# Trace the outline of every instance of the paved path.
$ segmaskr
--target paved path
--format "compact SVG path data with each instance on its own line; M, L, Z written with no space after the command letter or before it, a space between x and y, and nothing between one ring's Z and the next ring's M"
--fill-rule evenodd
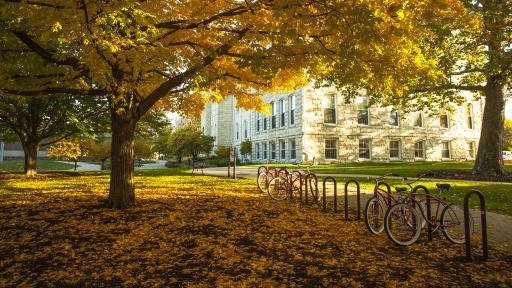
M151 163L143 164L143 166L139 167L135 167L136 170L151 169L162 169L167 167L165 167L166 161L164 160L156 160L156 163ZM77 171L97 171L101 169L101 165L83 162L78 162L77 165L78 163ZM70 161L56 161L62 163L70 164L74 165L74 162ZM68 170L74 170L74 168L72 168Z
M506 245L509 250L512 250L512 216L504 215L487 211L488 234L489 240L494 243ZM242 166L237 168L237 177L253 179L257 178L257 167L246 167ZM204 174L215 176L227 176L227 167L217 167L213 168L204 168ZM475 221L475 233L480 239L481 231L480 211L472 210L473 217ZM375 175L345 174L315 174L318 176L324 177L328 176L349 177L375 177ZM373 194L372 191L363 189L361 192L361 209L364 210L364 207L367 200ZM349 189L349 206L354 207L356 206L356 196L355 189ZM343 203L343 187L338 183L338 195L338 203ZM429 179L429 181L446 181L446 179ZM331 185L327 190L332 191L332 184ZM399 177L393 177L397 179L403 179ZM332 192L327 195L333 196ZM497 182L489 182L493 184Z
M95 164L83 162L77 162L77 171L93 171L100 170L101 166L99 164ZM68 164L75 165L75 163L71 161L55 161L57 162L64 163ZM70 170L74 170L74 168L70 168L72 169L67 169Z

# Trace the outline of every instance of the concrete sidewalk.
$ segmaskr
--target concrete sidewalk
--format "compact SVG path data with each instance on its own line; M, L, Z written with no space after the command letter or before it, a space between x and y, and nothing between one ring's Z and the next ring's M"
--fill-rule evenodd
M140 167L134 166L135 170L154 169L163 169L167 167L165 167L166 161L164 160L156 160L156 162L154 163L150 163L144 164ZM83 162L77 162L78 168L77 166L77 171L97 171L101 170L101 166L102 165ZM70 164L74 165L75 163L71 161L55 161L58 162L63 163ZM74 170L74 168L72 168L68 170Z
M491 243L504 245L510 250L512 250L512 216L504 215L487 211L488 238ZM241 178L256 179L257 177L257 167L246 167L242 166L236 168L236 175ZM215 167L213 168L204 168L204 174L207 175L225 177L227 176L227 167ZM481 232L481 222L480 211L471 210L475 224L475 230L474 235L480 238ZM348 174L315 174L322 177L332 176L353 178L360 177L366 177L375 178L378 176L372 175ZM373 191L361 189L361 209L363 214L366 201L373 195ZM344 198L344 185L339 183L337 187L338 193L338 209L342 209ZM356 195L355 188L349 188L349 207L356 207ZM329 192L325 194L333 198L333 195L332 183L326 187ZM448 181L445 179L434 179L428 178L427 181L440 181L438 182ZM400 177L389 177L396 179L403 179ZM497 183L495 182L482 182L485 183ZM321 185L318 186L321 190Z

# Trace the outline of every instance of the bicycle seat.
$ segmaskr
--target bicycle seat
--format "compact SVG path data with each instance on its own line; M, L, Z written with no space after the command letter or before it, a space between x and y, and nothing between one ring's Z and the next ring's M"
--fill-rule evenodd
M407 187L395 187L395 189L397 193L404 192L408 190Z
M445 184L437 183L436 185L438 189L443 190L450 190L452 186L449 184Z

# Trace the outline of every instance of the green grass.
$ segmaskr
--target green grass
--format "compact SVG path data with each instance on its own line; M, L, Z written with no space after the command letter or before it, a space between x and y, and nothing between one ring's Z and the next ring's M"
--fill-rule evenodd
M68 170L74 168L74 164L61 163L51 160L43 159L39 159L37 165L37 170L40 171ZM18 172L24 170L24 160L7 160L0 164L0 171L5 172Z
M330 174L353 174L376 175L381 175L389 173L394 173L406 177L412 177L430 170L470 170L473 168L474 162L459 162L452 161L448 162L369 162L343 163L320 165L311 166L311 168L315 173ZM285 167L296 168L299 166L292 164L269 164L269 166L276 167ZM512 172L512 165L505 165L506 169L510 172ZM261 166L261 164L248 165L255 167ZM307 167L307 165L300 165L301 168Z
M435 183L446 183L452 186L451 190L442 194L442 197L446 199L447 202L462 205L463 203L465 194L472 190L479 190L484 194L486 203L486 210L502 214L512 215L512 184L504 184L484 182L468 181L423 181L423 180L413 184L413 186L422 185L428 188L432 195L438 196L438 190ZM362 189L369 190L373 190L375 183L375 181L366 177L357 177L353 178L341 177L336 177L337 182L342 184L351 179L357 180L360 184ZM406 186L401 180L387 179L383 180L393 186L406 187ZM476 195L470 199L470 206L473 208L477 208L479 204ZM323 181L323 177L319 177L319 182ZM343 190L338 193L343 193Z

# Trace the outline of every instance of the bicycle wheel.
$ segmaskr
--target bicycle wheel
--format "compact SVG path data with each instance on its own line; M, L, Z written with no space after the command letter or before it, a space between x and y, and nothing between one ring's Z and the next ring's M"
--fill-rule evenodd
M260 192L265 193L269 190L268 189L269 178L267 174L268 173L263 172L258 175L257 184L260 191Z
M386 213L384 220L384 226L386 233L391 241L400 246L406 246L415 243L419 237L421 232L421 218L416 209L404 203L400 203L392 206Z
M367 202L365 208L365 223L368 229L371 233L376 235L381 233L384 229L383 221L384 217L384 210L383 203L380 202L376 196L372 196Z
M441 223L442 231L447 240L448 240L452 243L459 244L465 243L465 234L464 217L464 213L463 208L457 205L450 204L444 208L441 214ZM470 212L469 218L470 224L469 226L470 230L471 235L473 231L473 218Z
M288 185L288 181L284 178L276 177L270 181L268 187L268 193L270 197L271 198L275 200L285 200L288 196L289 192Z

